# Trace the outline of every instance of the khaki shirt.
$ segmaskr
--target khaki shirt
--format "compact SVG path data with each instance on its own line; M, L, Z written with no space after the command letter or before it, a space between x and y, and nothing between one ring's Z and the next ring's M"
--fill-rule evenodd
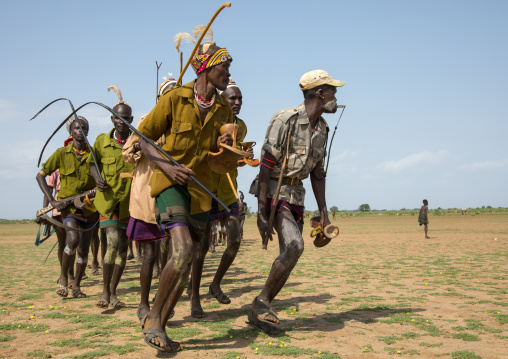
M237 181L238 173L238 169L234 169L233 171L229 172L232 182L235 188L235 193L232 189L226 174L222 175L212 172L212 192L222 201L228 206L232 204L238 200L235 194L237 190L238 186ZM247 132L247 127L244 121L234 115L234 123L238 124L243 130L243 134L241 138L237 141L237 149L243 149L239 142L244 142ZM221 211L223 209L221 205L218 206Z
M122 219L129 217L129 201L130 189L132 178L121 178L120 173L132 173L135 165L125 162L122 156L122 148L117 141L112 138L113 129L107 134L102 133L98 135L93 147L93 150L96 157L101 175L107 182L109 186L104 192L97 191L94 204L101 215L110 218L118 204L120 209L119 218ZM90 156L88 163L94 166L93 158Z
M220 95L216 95L216 102L211 106L203 124L200 118L199 110L195 101L193 91L195 80L181 87L165 93L140 126L139 131L152 140L156 140L165 134L166 140L162 147L177 163L184 164L195 172L195 178L211 191L212 187L212 174L207 162L208 151L216 152L220 127L224 124L233 122L233 112L228 102ZM200 187L194 182L190 182L187 186L191 196L190 215L210 211L211 205L211 197ZM151 194L154 198L167 188L175 184L157 165L150 180Z
M94 188L96 184L90 172L88 159L91 158L90 151L85 152L80 161L73 149L73 144L71 141L67 146L57 149L42 166L42 170L46 175L50 175L58 169L60 173L60 189L57 196L57 200L61 200L65 198L79 194ZM95 208L91 211L83 209L83 215L88 216L96 212ZM77 210L73 205L69 205L68 209L73 213Z
M155 216L155 199L150 194L150 190L149 181L154 171L155 166L140 150L136 151L135 147L140 141L141 137L137 134L133 132L125 144L122 150L122 154L125 161L129 163L135 164L131 187L130 196L129 209L131 217L141 220L147 223L157 224ZM159 146L164 142L162 138L156 142ZM141 119L136 128L139 130L140 125L143 120Z
M289 146L289 154L284 172L283 177L302 181L307 178L310 173L321 160L322 170L326 153L328 127L325 120L320 116L314 130L310 128L310 124L304 103L299 106L283 110L274 114L268 126L264 143L261 152L261 156L268 152L278 161L271 172L271 178L268 191L268 198L274 198L280 173L286 150L288 130L291 129L291 140ZM282 182L278 200L284 200L300 206L304 206L305 190L301 182L293 185ZM258 188L258 176L250 187L250 194L257 194Z

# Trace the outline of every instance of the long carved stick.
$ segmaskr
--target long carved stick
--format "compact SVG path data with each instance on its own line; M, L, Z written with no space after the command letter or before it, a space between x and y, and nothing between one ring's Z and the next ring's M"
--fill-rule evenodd
M267 250L268 238L273 241L272 235L273 233L272 228L275 214L277 205L284 172L289 154L289 144L291 137L291 131L288 131L287 146L286 152L281 169L279 178L278 183L274 197L272 201L272 206L268 223L268 229L264 237L262 244L262 249Z
M198 40L197 39L196 44L192 51L190 56L185 66L181 72L176 84L176 86L180 86L181 85L183 76L187 69L192 59L192 58L199 47L203 39L211 25L220 12L226 7L230 7L231 3L230 2L226 2L216 11L206 26Z

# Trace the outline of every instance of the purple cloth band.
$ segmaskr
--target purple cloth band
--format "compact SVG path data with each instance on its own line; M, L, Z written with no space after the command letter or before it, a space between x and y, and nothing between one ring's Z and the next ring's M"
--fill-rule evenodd
M178 222L177 223L167 224L161 224L161 228L164 230L168 230L179 226L187 226L187 224L186 223Z

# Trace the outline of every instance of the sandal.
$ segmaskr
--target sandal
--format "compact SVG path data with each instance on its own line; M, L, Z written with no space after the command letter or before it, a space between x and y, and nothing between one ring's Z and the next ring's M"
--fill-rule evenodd
M96 304L97 307L100 308L104 309L108 308L109 304L109 301L105 298L103 297L102 296Z
M110 306L115 309L119 309L125 307L126 305L125 303L121 301L117 298L116 297L111 301Z
M60 284L58 284L56 294L57 294L62 297L67 297L68 295L68 289L64 286Z
M248 320L250 321L246 322L246 323L254 326L260 329L264 332L269 335L278 335L280 332L279 328L272 324L272 323L259 319L257 315L252 310L248 315Z
M269 322L276 325L280 323L280 321L275 313L271 308L256 297L253 302L252 306L257 308L256 318L262 321ZM261 304L261 306L256 306L256 302Z
M79 289L74 289L72 293L73 297L76 298L85 298L87 297L85 293L84 293Z
M221 289L219 293L213 293L211 289L211 285L210 284L209 290L209 294L210 294L217 299L217 301L221 304L230 304L231 302L230 298L226 296L222 290Z
M181 348L178 342L173 342L161 328L152 329L150 328L144 328L144 325L149 314L146 314L141 320L142 333L145 335L144 340L146 344L155 349L170 353L180 351ZM159 338L163 339L164 343L164 347L157 345L150 341L155 338ZM170 344L174 343L178 345L177 349L172 349Z

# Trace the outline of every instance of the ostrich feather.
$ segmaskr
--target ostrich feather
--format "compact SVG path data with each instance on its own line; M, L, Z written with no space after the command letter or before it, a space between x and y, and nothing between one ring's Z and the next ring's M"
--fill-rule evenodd
M188 33L177 33L174 38L174 42L176 51L179 52L180 52L180 46L182 41L185 40L189 42L195 43L196 42L194 38Z
M124 102L123 99L120 89L115 85L111 85L108 87L108 91L113 90L118 98L119 99L119 103L123 103Z
M194 27L193 31L193 35L195 39L198 39L200 37L204 30L206 26L207 25L198 25ZM211 28L209 28L205 35L203 39L205 42L208 41L212 42L213 40L213 32Z

